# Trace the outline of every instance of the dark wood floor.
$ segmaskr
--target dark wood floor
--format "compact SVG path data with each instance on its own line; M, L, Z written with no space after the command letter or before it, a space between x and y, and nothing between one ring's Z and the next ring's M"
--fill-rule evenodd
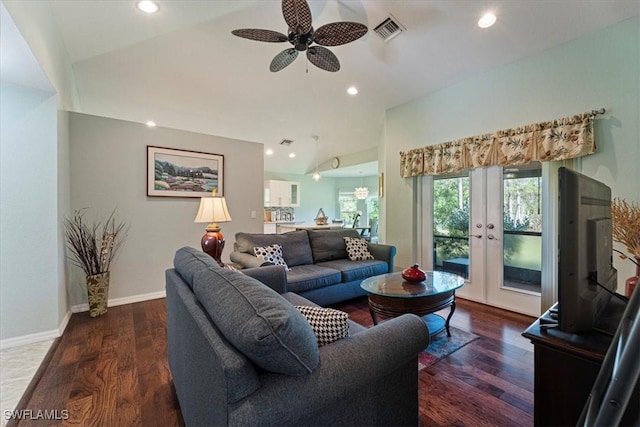
M74 314L64 334L52 348L18 409L68 411L69 419L65 421L23 420L7 424L21 426L70 425L93 426L179 426L183 424L166 359L166 315L164 298L141 303L112 307L104 317L92 319L86 313ZM479 335L479 339L419 373L421 426L531 426L533 422L533 346L519 334L532 322L532 318L459 299L452 325ZM365 298L340 305L354 320L367 326L372 324Z

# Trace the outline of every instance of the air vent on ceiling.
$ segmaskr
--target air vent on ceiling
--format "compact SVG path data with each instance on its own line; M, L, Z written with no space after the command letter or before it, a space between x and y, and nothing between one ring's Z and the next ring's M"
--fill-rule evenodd
M398 22L396 18L391 15L386 19L374 28L374 32L380 36L386 43L406 29Z
M290 146L293 142L293 140L288 139L284 138L286 139L281 140L279 144L285 146Z

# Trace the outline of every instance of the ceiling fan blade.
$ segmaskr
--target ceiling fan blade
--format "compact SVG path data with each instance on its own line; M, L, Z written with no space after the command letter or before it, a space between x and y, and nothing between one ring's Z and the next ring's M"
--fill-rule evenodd
M288 37L281 33L275 31L263 29L237 29L232 31L232 34L236 36L252 40L264 42L284 42L288 41Z
M324 70L332 72L337 72L340 68L340 64L338 58L330 50L323 47L317 46L311 46L307 51L307 57L311 63Z
M367 33L368 29L365 25L353 22L334 22L321 26L315 31L314 40L317 44L324 46L336 46L345 44L356 40L363 36Z
M276 55L273 59L270 65L270 72L277 72L283 69L292 63L296 58L299 52L293 48L288 48Z
M304 0L282 0L282 10L285 21L291 31L300 34L306 34L311 30L312 22L312 17L310 9L306 1Z

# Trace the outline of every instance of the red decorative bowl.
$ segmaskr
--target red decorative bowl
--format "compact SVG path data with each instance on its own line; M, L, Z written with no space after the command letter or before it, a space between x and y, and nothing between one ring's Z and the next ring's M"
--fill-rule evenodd
M424 271L420 269L416 263L415 265L402 271L402 276L405 280L413 282L420 282L426 279L426 275Z

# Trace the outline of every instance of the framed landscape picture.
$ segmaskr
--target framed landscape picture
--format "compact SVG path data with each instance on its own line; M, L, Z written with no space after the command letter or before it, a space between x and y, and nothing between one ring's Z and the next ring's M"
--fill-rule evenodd
M147 146L147 196L174 197L202 197L211 196L212 190L216 190L216 196L224 196L224 155L183 150L151 146Z

